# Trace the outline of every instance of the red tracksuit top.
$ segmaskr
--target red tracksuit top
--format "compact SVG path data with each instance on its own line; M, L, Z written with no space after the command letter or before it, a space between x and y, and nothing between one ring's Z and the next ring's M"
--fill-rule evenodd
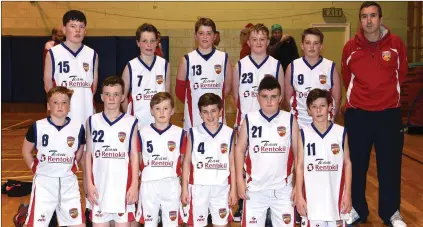
M399 37L390 33L390 30L385 26L381 26L383 36L379 41L372 43L365 38L362 29L350 40L346 44L343 49L342 60L342 73L345 89L346 87L346 108L357 108L369 111L379 111L391 108L396 108L400 107L400 86L406 76L408 68L407 55L405 46Z

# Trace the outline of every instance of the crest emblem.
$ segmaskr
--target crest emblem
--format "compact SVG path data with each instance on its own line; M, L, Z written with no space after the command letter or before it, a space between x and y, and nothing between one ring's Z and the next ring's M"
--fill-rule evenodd
M89 68L89 64L84 62L83 65L84 70L87 72L88 72Z
M286 128L283 126L279 126L281 127L277 127L278 134L282 137L285 136L286 132Z
M175 221L177 217L177 212L175 211L169 211L169 217L171 221Z
M163 75L156 75L156 80L157 84L161 85L163 82Z
M68 136L67 139L67 143L69 147L72 147L74 144L75 138L71 136Z
M327 81L327 76L322 74L323 75L319 75L319 80L321 84L325 84Z
M167 145L168 143L168 147L169 151L173 152L176 146L176 143L173 141L168 141Z
M289 224L291 221L291 215L289 214L283 214L282 217L285 224Z
M124 214L125 213L118 213L118 216L122 217Z
M217 74L220 74L222 70L222 69L221 65L215 65L214 67Z
M119 132L118 135L118 137L121 143L122 142L123 143L126 137L126 133L124 132Z
M390 61L391 57L391 52L389 51L384 51L383 50L382 55L383 60L388 61Z
M227 212L226 208L223 208L219 209L219 216L222 218L226 217L227 213Z
M333 154L335 155L339 153L340 149L339 145L335 143L333 144L331 144L331 149Z
M227 152L228 148L228 144L224 143L222 143L221 146L221 153L224 154Z
M74 219L78 217L78 212L77 208L71 208L69 211L69 215Z

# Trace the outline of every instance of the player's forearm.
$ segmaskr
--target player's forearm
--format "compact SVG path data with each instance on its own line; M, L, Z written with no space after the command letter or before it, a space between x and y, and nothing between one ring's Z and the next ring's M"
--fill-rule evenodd
M182 177L182 190L188 190L188 181L190 169L190 165L191 161L190 158L186 157L185 157L183 162Z
M345 193L347 196L351 196L351 192L352 178L352 165L350 161L344 163L345 173L344 171L345 177Z
M23 158L29 169L33 168L32 167L32 164L34 160L33 156L31 152L27 153L29 152L23 152Z
M296 196L301 196L298 198L302 198L303 196L302 192L303 190L304 174L303 170L304 166L300 164L297 165L296 176L295 188L296 190Z
M53 82L50 80L44 80L44 88L46 93L48 93L48 90L49 92L52 87L53 89Z
M243 152L236 149L235 154L235 166L236 180L240 182L241 180L242 182L244 178L243 175L243 167L244 163L245 155Z
M88 151L88 148L85 154L85 166L84 175L86 179L86 186L91 185L93 185L92 172L92 166L91 161L92 155L91 157L91 152Z
M127 98L125 98L121 105L123 112L126 113L128 108L128 105L129 103ZM125 97L127 97L126 95Z

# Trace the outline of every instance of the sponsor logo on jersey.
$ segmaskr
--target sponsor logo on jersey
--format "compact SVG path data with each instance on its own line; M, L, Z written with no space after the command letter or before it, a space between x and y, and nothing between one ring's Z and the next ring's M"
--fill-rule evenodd
M228 169L228 163L223 163L219 160L212 157L206 157L206 162L204 164L204 168L206 169L210 169L223 170Z
M280 127L277 127L278 134L282 137L285 136L286 132L286 127L282 126L278 126Z
M222 70L222 66L219 64L218 64L214 66L215 70L216 73L219 74L220 74Z
M289 214L283 214L282 217L285 224L289 224L291 221L291 215Z
M173 167L174 161L169 160L169 158L167 157L162 157L159 155L152 155L152 158L150 163L147 163L152 167Z
M197 169L200 169L204 167L202 166L204 166L202 162L198 162L197 165Z
M44 162L46 159L46 157L43 153L40 158L40 162Z
M57 163L72 164L74 161L74 157L67 156L65 153L60 153L56 150L50 150L48 156L44 156L44 160L47 159L48 163Z
M136 95L136 99L137 101L142 99L142 94L140 93Z
M251 96L252 97L257 97L258 95L257 86L253 86L251 91L249 90L244 91L243 95L245 99L246 98Z
M194 83L193 86L194 90L197 90L199 87L199 83Z
M342 227L343 225L343 220L336 220L336 226L338 227Z
M72 147L75 141L75 138L71 136L68 136L67 139L67 143L69 147Z
M66 87L68 87L67 81L62 81L61 84L61 86Z
M41 216L40 214L40 218L36 221L41 222L45 222L46 220L45 216L43 213Z
M169 211L169 217L171 221L175 221L177 217L177 212L175 211Z
M245 92L244 90L243 96L244 94L244 98L251 96L250 95L250 93L247 89Z
M221 89L222 85L221 83L216 81L217 80L206 78L202 78L200 79L201 81L196 83L195 82L193 86L195 90L199 88L202 89Z
M71 79L66 83L68 83L68 87L71 88L81 87L82 88L91 88L91 83L88 82L83 79L85 78L81 78L75 75L68 77Z
M176 143L173 141L168 141L167 145L168 143L168 147L169 151L173 152L176 146Z
M157 91L150 89L144 89L144 94L142 98L145 100L151 100L153 96L157 93Z
M383 50L382 55L383 60L388 61L390 61L391 57L391 52L389 51L384 51Z
M308 164L307 170L310 171L325 172L329 172L338 171L339 169L339 165L337 164L332 164L332 162L330 161L326 161L323 159L316 159L314 164L312 163Z
M157 84L161 85L163 82L163 75L156 75L156 80Z
M228 144L224 143L222 143L221 146L221 153L224 154L227 152L228 148Z
M260 149L259 145L257 145L253 147L253 149L254 153L258 153L260 150Z
M83 65L83 69L87 72L89 69L89 64L84 62Z
M226 217L227 213L227 212L226 208L220 208L219 211L219 216L222 218Z
M256 145L253 149L254 153L259 153L257 152L264 153L286 153L287 149L287 147L286 146L282 146L277 143L272 142L265 140L263 142L262 140L260 145Z
M122 159L125 159L126 155L126 153L124 152L119 152L117 148L113 148L107 145L103 145L105 146L102 146L102 150L99 156L102 158ZM96 156L97 158L97 153Z
M306 99L308 95L308 94L311 90L311 87L306 87L304 92L301 92L301 90L298 94L298 97L301 98L302 98Z
M327 81L327 76L323 74L321 75L319 75L319 80L321 84L325 84Z
M119 132L118 135L119 141L123 143L124 142L126 137L126 133L124 132Z
M95 156L96 158L100 157L100 150L96 150L98 151L95 151Z
M258 223L257 219L253 216L249 222L251 224L257 224Z
M79 213L78 214L78 209L76 208L72 208L69 210L69 214L73 219L77 218Z
M333 154L335 155L339 153L340 152L340 148L338 144L334 143L335 144L331 144L331 149Z
M204 222L205 220L204 216L202 215L201 215L197 218L197 222Z

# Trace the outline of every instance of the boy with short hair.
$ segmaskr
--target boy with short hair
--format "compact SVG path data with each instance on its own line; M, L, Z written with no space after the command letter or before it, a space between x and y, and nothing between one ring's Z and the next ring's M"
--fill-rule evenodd
M87 131L86 169L85 176L87 180L87 197L92 206L91 217L94 226L101 226L108 225L108 221L115 221L115 226L127 226L129 222L134 220L135 205L134 204L138 199L138 181L139 161L137 143L137 119L133 116L120 112L120 106L124 99L123 93L124 89L124 83L121 77L112 76L107 78L103 82L101 97L104 103L104 111L88 118L86 127Z
M346 226L345 220L342 220L344 215L348 213L352 209L351 194L352 168L349 153L348 139L346 133L346 128L328 121L328 115L332 108L330 91L315 88L309 92L307 99L307 103L308 111L312 117L313 121L310 126L301 129L301 137L298 138L298 159L296 171L296 206L299 213L303 218L302 223L302 227L311 226L329 227L334 226Z
M341 85L339 75L335 67L335 63L332 61L325 58L320 55L323 47L323 41L324 35L318 28L307 28L302 35L302 42L301 47L304 53L304 56L295 60L287 66L285 81L285 98L288 103L289 100L289 107L296 118L301 129L302 128L311 124L312 120L307 111L306 99L308 94L312 89L317 88L328 90L330 91L334 101L332 103L334 107L329 117L334 120L341 102Z
M33 185L30 204L26 220L25 225L29 227L36 226L47 226L51 219L54 211L56 210L59 226L76 226L80 227L85 226L85 217L82 208L78 180L75 174L78 169L78 163L81 158L85 141L85 133L83 125L79 122L75 121L67 116L70 109L70 104L73 91L61 86L51 88L47 94L47 108L50 112L50 116L41 120L36 121L29 129L23 144L22 151L23 157L27 165L34 173ZM34 160L32 152L35 148L36 156Z
M158 224L158 217L159 209L162 209L162 220L163 226L177 226L180 221L179 215L181 187L179 177L181 174L181 168L180 155L185 153L186 139L184 130L177 126L170 124L170 119L174 112L174 102L171 96L168 92L159 92L152 97L150 104L150 111L156 122L140 127L139 134L141 146L140 164L142 173L141 178L141 182L136 219L142 224L147 227L152 226L156 227Z
M214 227L221 226L226 226L232 220L230 207L237 203L235 172L233 148L234 138L234 130L218 121L223 111L223 103L221 99L218 95L211 93L206 93L199 98L198 106L203 123L190 129L188 137L187 148L183 163L182 188L181 201L186 207L184 215L188 219L187 224L190 226L207 226L207 218L209 209L212 216L212 222Z
M235 151L235 154L238 194L240 198L244 199L244 208L242 222L242 227L259 226L265 226L266 212L270 208L272 224L275 226L295 226L294 213L294 209L291 202L294 191L292 182L296 151L296 141L298 133L298 125L293 115L288 112L279 109L279 105L283 98L280 85L276 78L272 76L267 76L262 79L258 88L258 94L257 98L261 109L257 111L247 113L241 127ZM243 174L244 164L247 177L245 181ZM245 152L248 147L246 158Z
M192 51L181 58L177 74L175 92L179 100L185 104L184 111L184 130L189 130L189 128L194 127L202 123L199 110L195 107L198 103L199 98L206 93L213 93L219 96L223 101L229 93L231 89L232 77L232 67L227 53L214 49L213 44L216 38L216 26L212 19L206 18L199 18L195 25L195 39L198 44L198 49ZM220 122L226 123L224 107L223 112Z

